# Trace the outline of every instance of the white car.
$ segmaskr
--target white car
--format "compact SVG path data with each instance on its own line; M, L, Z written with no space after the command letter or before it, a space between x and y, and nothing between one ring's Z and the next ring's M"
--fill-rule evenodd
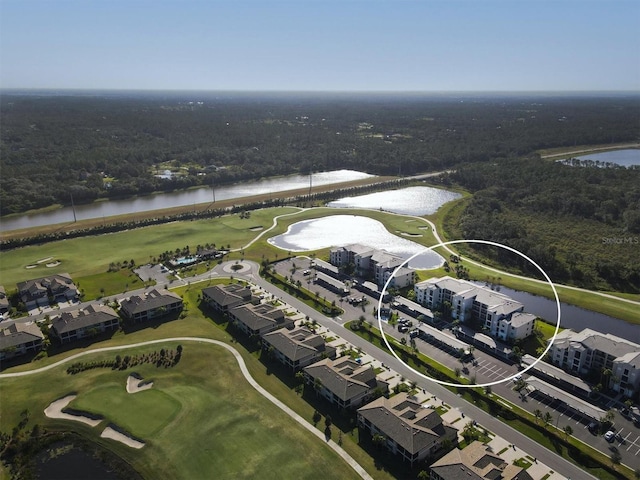
M609 442L613 442L615 438L615 432L611 431L607 431L604 435L605 440L606 440Z

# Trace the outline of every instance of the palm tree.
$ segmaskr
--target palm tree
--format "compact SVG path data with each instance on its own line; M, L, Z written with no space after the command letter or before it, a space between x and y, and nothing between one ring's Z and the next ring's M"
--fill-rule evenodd
M572 427L569 425L568 425L564 427L563 430L565 434L565 441L568 437L568 436L572 435L573 431Z
M545 424L545 428L553 419L552 415L548 411L544 413L543 420Z
M386 442L386 437L377 433L372 436L372 443L378 447L382 447Z
M533 411L535 417L536 423L537 424L538 419L542 418L542 413L540 409L535 409L534 412Z
M319 378L315 378L314 380L314 384L313 385L317 395L319 395L320 391L322 388L322 383L320 379Z

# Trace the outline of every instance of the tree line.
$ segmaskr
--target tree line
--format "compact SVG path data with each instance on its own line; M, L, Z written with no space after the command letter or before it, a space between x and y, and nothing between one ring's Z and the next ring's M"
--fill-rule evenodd
M571 166L558 162L544 161L534 156L525 158L499 159L491 163L464 165L447 176L447 180L470 190L474 195L469 200L452 228L458 238L483 239L503 243L519 250L541 265L554 280L571 283L588 288L614 289L619 291L640 292L640 168L600 168L596 166ZM512 266L528 274L540 276L536 268L526 260L505 250L473 245L473 249L505 265Z
M222 184L276 175L348 168L383 175L405 175L448 168L464 163L486 162L497 157L520 156L540 148L618 142L637 140L640 99L636 96L564 97L520 96L337 95L211 95L204 94L162 95L158 94L70 96L22 95L5 91L0 100L0 167L2 171L0 194L0 216L58 204L85 203L101 198L119 198L159 191L169 191L199 185ZM177 171L169 179L155 176L167 168Z

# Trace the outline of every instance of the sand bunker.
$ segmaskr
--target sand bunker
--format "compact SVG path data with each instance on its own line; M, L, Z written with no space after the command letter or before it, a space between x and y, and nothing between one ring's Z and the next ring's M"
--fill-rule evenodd
M51 403L44 411L45 415L50 418L60 419L64 419L81 422L94 427L100 423L103 419L97 419L78 414L73 414L62 412L75 397L77 396L72 394L64 397Z
M257 227L253 227L249 229L249 230L253 232L256 231L260 231L264 229L264 227L262 226L255 226Z
M134 375L129 375L127 379L126 391L131 394L141 391L149 389L153 387L153 381L145 381L138 376Z
M120 432L109 426L100 434L100 438L106 438L114 440L122 443L132 448L139 449L145 446L145 443L134 439L127 435Z
M33 265L28 265L24 268L28 269L32 269L37 267L37 265L35 265L31 264Z
M46 257L48 258L41 259L36 262L37 263L39 264L47 262L53 259L53 257Z
M401 235L407 237L421 237L424 235L420 234L416 234L405 232L401 232Z
M51 268L51 267L55 267L61 264L61 262L59 261L54 261L56 262L48 263L47 262L46 267Z

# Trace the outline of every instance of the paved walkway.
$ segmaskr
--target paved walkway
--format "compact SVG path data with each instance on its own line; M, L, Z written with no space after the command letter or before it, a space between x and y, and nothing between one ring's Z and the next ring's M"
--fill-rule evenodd
M223 342L211 339L195 337L173 337L119 346L100 348L76 354L54 363L34 370L4 374L0 374L0 378L21 377L46 371L83 356L101 352L114 351L161 343L178 341L183 342L193 342L213 344L224 348L233 354L243 375L249 384L261 394L311 433L324 442L351 466L358 474L362 478L366 480L374 480L363 467L354 460L348 453L332 440L326 440L324 434L311 425L303 418L261 386L250 374L240 353L233 347Z

